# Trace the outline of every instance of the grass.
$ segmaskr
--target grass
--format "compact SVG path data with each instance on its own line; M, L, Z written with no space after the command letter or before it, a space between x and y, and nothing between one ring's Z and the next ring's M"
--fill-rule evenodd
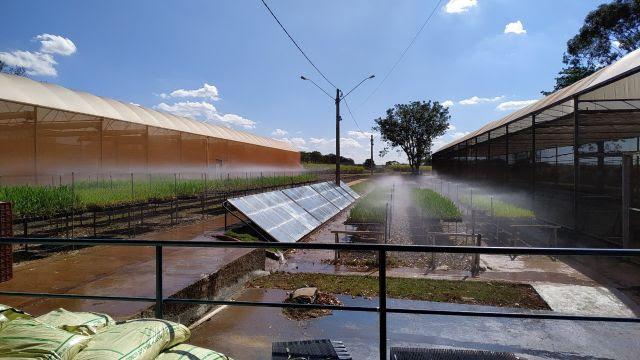
M205 184L204 179L177 179L172 176L146 176L142 178L110 180L83 181L75 181L73 185L50 186L0 185L0 201L12 202L14 214L18 217L23 216L49 216L69 211L74 207L78 210L88 210L101 209L105 207L157 200L168 200L178 197L190 197L199 195L206 191L235 191L253 187L271 187L316 180L317 176L311 173L304 173L299 175L244 178L214 179L208 179Z
M416 203L429 218L454 221L459 221L462 217L462 213L454 203L449 199L429 189L413 189L413 198Z
M549 310L548 306L539 296L531 286L524 284L497 282L462 281L387 277L387 296L391 298L441 302L522 308L541 310ZM309 286L317 287L319 291L338 294L369 297L378 295L378 278L373 276L355 275L340 275L309 273L289 273L279 272L253 280L248 286L258 288L292 290L302 287Z
M388 169L394 172L400 172L407 173L411 172L411 167L407 164L395 164L385 167ZM429 172L432 170L432 166L428 166L424 165L426 166L420 166L420 171L423 172Z
M386 215L386 207L389 197L388 195L389 189L382 187L376 187L368 193L357 200L356 204L351 208L346 223L384 223Z
M225 232L225 235L239 240L243 242L259 242L261 241L256 233L248 226L245 225L240 227L229 230Z
M350 186L350 188L359 194L362 195L369 191L372 185L370 182L366 181L362 181L354 185Z
M531 218L535 216L535 213L531 210L514 205L494 198L493 201L493 213L495 217L514 218ZM492 206L491 201L491 197L487 195L474 195L472 199L473 203L473 208L491 212ZM466 195L460 197L460 202L467 204L471 204L471 198Z
M365 170L364 166L360 165L347 165L341 164L340 168L342 173L347 174L362 174ZM330 164L308 163L303 163L302 165L304 169L311 170L335 170L335 164Z
M231 237L243 242L264 242L256 232L250 227L246 225L242 225L229 230L224 233L224 235ZM276 253L280 252L280 249L274 248L268 248L264 250L267 250Z

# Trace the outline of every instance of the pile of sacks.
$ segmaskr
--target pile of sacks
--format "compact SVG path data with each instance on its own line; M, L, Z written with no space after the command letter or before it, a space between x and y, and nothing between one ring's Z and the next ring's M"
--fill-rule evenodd
M115 322L109 315L90 312L72 312L61 309L56 310L35 318L25 312L0 304L0 358L23 359L84 360L111 359L144 360L204 359L211 360L231 360L226 356L214 351L190 345L184 343L190 338L190 330L183 325L164 320L154 319L138 319L121 322Z

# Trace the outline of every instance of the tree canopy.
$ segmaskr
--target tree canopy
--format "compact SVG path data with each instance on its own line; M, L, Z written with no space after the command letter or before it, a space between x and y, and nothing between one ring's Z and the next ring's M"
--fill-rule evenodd
M610 3L601 5L586 16L584 23L577 34L567 42L567 49L563 57L564 68L558 74L553 91L542 91L545 95L575 83L575 82L616 61L628 53L640 48L640 0L615 0Z
M21 76L26 76L26 70L24 67L16 66L10 66L4 62L0 60L0 73L6 73Z
M444 134L449 126L450 115L448 109L436 101L415 101L408 104L398 104L387 110L386 117L376 119L374 130L380 132L382 141L387 145L379 152L382 157L386 155L391 148L399 148L406 154L410 167L415 174L419 171L419 167L429 158L432 144L435 138Z
M336 160L336 155L331 153L326 155L322 154L318 151L307 152L301 151L301 161L305 163L330 164L335 164ZM340 164L350 165L354 165L355 161L353 159L340 156Z

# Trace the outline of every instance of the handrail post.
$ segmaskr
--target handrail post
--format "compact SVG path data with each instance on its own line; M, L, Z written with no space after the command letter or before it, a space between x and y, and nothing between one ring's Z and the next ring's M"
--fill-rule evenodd
M378 253L379 300L379 342L380 360L385 360L387 351L387 308L386 299L387 295L386 272L386 249L380 249Z
M334 253L334 260L336 266L339 259L339 250L335 250ZM337 232L333 235L335 235L335 243L338 244L339 242L339 235Z
M476 277L479 275L480 271L480 254L476 252L473 256L472 275L472 277ZM480 247L482 246L482 237L480 233L475 236L475 240L476 240L475 246Z
M156 273L155 275L156 279L156 293L155 316L156 318L161 319L163 318L163 247L160 245L155 245L155 251Z

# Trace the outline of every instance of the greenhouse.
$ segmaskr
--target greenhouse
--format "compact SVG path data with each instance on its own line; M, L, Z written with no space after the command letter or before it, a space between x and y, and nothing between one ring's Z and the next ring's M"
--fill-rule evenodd
M479 187L487 187L514 194L525 207L533 209L539 219L570 229L576 234L582 234L615 246L636 247L640 244L640 191L638 172L640 165L638 160L640 129L640 51L636 50L614 63L581 80L505 117L489 123L481 128L441 148L433 154L434 169L453 182L466 182Z
M144 173L167 172L202 172L223 168L227 169L248 168L297 168L300 164L300 153L284 142L161 112L140 106L69 89L52 84L39 82L23 77L0 73L0 174L4 183L33 183L50 182L51 176L66 175L73 173L96 174L138 172Z

